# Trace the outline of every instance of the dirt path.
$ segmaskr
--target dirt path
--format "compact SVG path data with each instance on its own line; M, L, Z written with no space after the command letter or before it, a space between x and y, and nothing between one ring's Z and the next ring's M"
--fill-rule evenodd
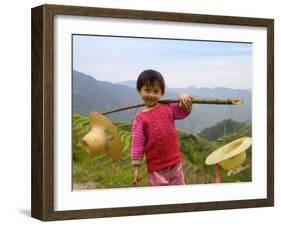
M95 189L96 187L96 183L94 182L78 183L74 182L73 186L73 190L77 190L88 189Z

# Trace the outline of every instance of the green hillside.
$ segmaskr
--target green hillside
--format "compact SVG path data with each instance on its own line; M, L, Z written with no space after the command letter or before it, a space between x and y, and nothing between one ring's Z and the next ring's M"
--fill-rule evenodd
M225 134L227 135L231 134L240 129L244 126L244 123L239 122L229 118L229 119L224 120L219 122L214 125L204 129L198 134L199 136L211 141L217 140L217 139L221 137Z
M217 143L225 141L223 142L227 143L233 140L246 136L252 137L252 133L251 124L249 123L243 123L238 130L235 131L230 134L223 136L222 136L216 140Z
M123 146L122 159L117 161L116 160L112 160L103 154L94 156L86 153L81 144L81 140L85 134L89 131L90 127L88 121L88 117L84 117L76 113L73 117L73 189L111 188L124 187L131 187L132 175L132 169L130 157L131 135L131 125L125 122L119 122L113 123L118 127ZM186 180L186 184L199 184L214 183L214 166L205 166L204 162L207 156L213 151L221 145L220 142L210 142L198 136L186 132L182 130L178 130L179 141L183 155L183 162ZM251 181L251 175L250 168L234 176L227 176L227 172L221 172L223 182ZM139 186L146 186L147 177L145 164L143 164L141 168L141 175L142 179ZM250 163L250 157L247 158L247 163Z

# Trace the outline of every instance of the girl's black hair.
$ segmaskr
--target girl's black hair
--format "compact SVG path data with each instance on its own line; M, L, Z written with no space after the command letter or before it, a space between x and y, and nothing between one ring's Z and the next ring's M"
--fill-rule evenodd
M162 93L164 96L165 90L165 82L163 76L157 71L150 69L148 70L144 70L146 71L141 72L137 80L136 87L139 92L141 91L142 87L147 85L148 86L152 86L156 84L158 84L160 87Z

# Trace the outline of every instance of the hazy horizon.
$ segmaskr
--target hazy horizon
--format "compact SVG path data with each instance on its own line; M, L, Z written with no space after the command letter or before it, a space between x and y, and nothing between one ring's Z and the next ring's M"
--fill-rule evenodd
M166 84L166 90L167 88L176 89L187 89L191 88L204 89L209 89L224 88L236 90L240 90L238 89L252 91L251 88L247 89L248 88L232 88L220 86L214 87L198 87L194 86L180 87L173 87ZM75 71L79 73L81 73L87 75L100 82L109 82L113 84L119 84L127 86L132 88L132 87L124 83L132 82L136 83L136 80L126 80L118 82L113 82L106 80L100 80L96 78L92 75L88 74L84 72L73 69Z

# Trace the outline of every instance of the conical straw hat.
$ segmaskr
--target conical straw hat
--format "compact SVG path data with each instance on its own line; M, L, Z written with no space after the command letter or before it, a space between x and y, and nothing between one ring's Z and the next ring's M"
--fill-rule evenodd
M82 140L82 143L85 149L85 151L91 154L105 153L111 158L115 160L120 159L122 154L122 145L118 130L112 123L112 122L102 115L96 112L90 112L90 120L91 130L86 134Z
M252 138L250 137L243 137L238 139L237 139L219 148L212 153L206 158L205 162L208 166L209 165L219 164L222 168L226 170L230 170L235 168L239 166L245 161L246 157L246 150L251 146L252 142Z

